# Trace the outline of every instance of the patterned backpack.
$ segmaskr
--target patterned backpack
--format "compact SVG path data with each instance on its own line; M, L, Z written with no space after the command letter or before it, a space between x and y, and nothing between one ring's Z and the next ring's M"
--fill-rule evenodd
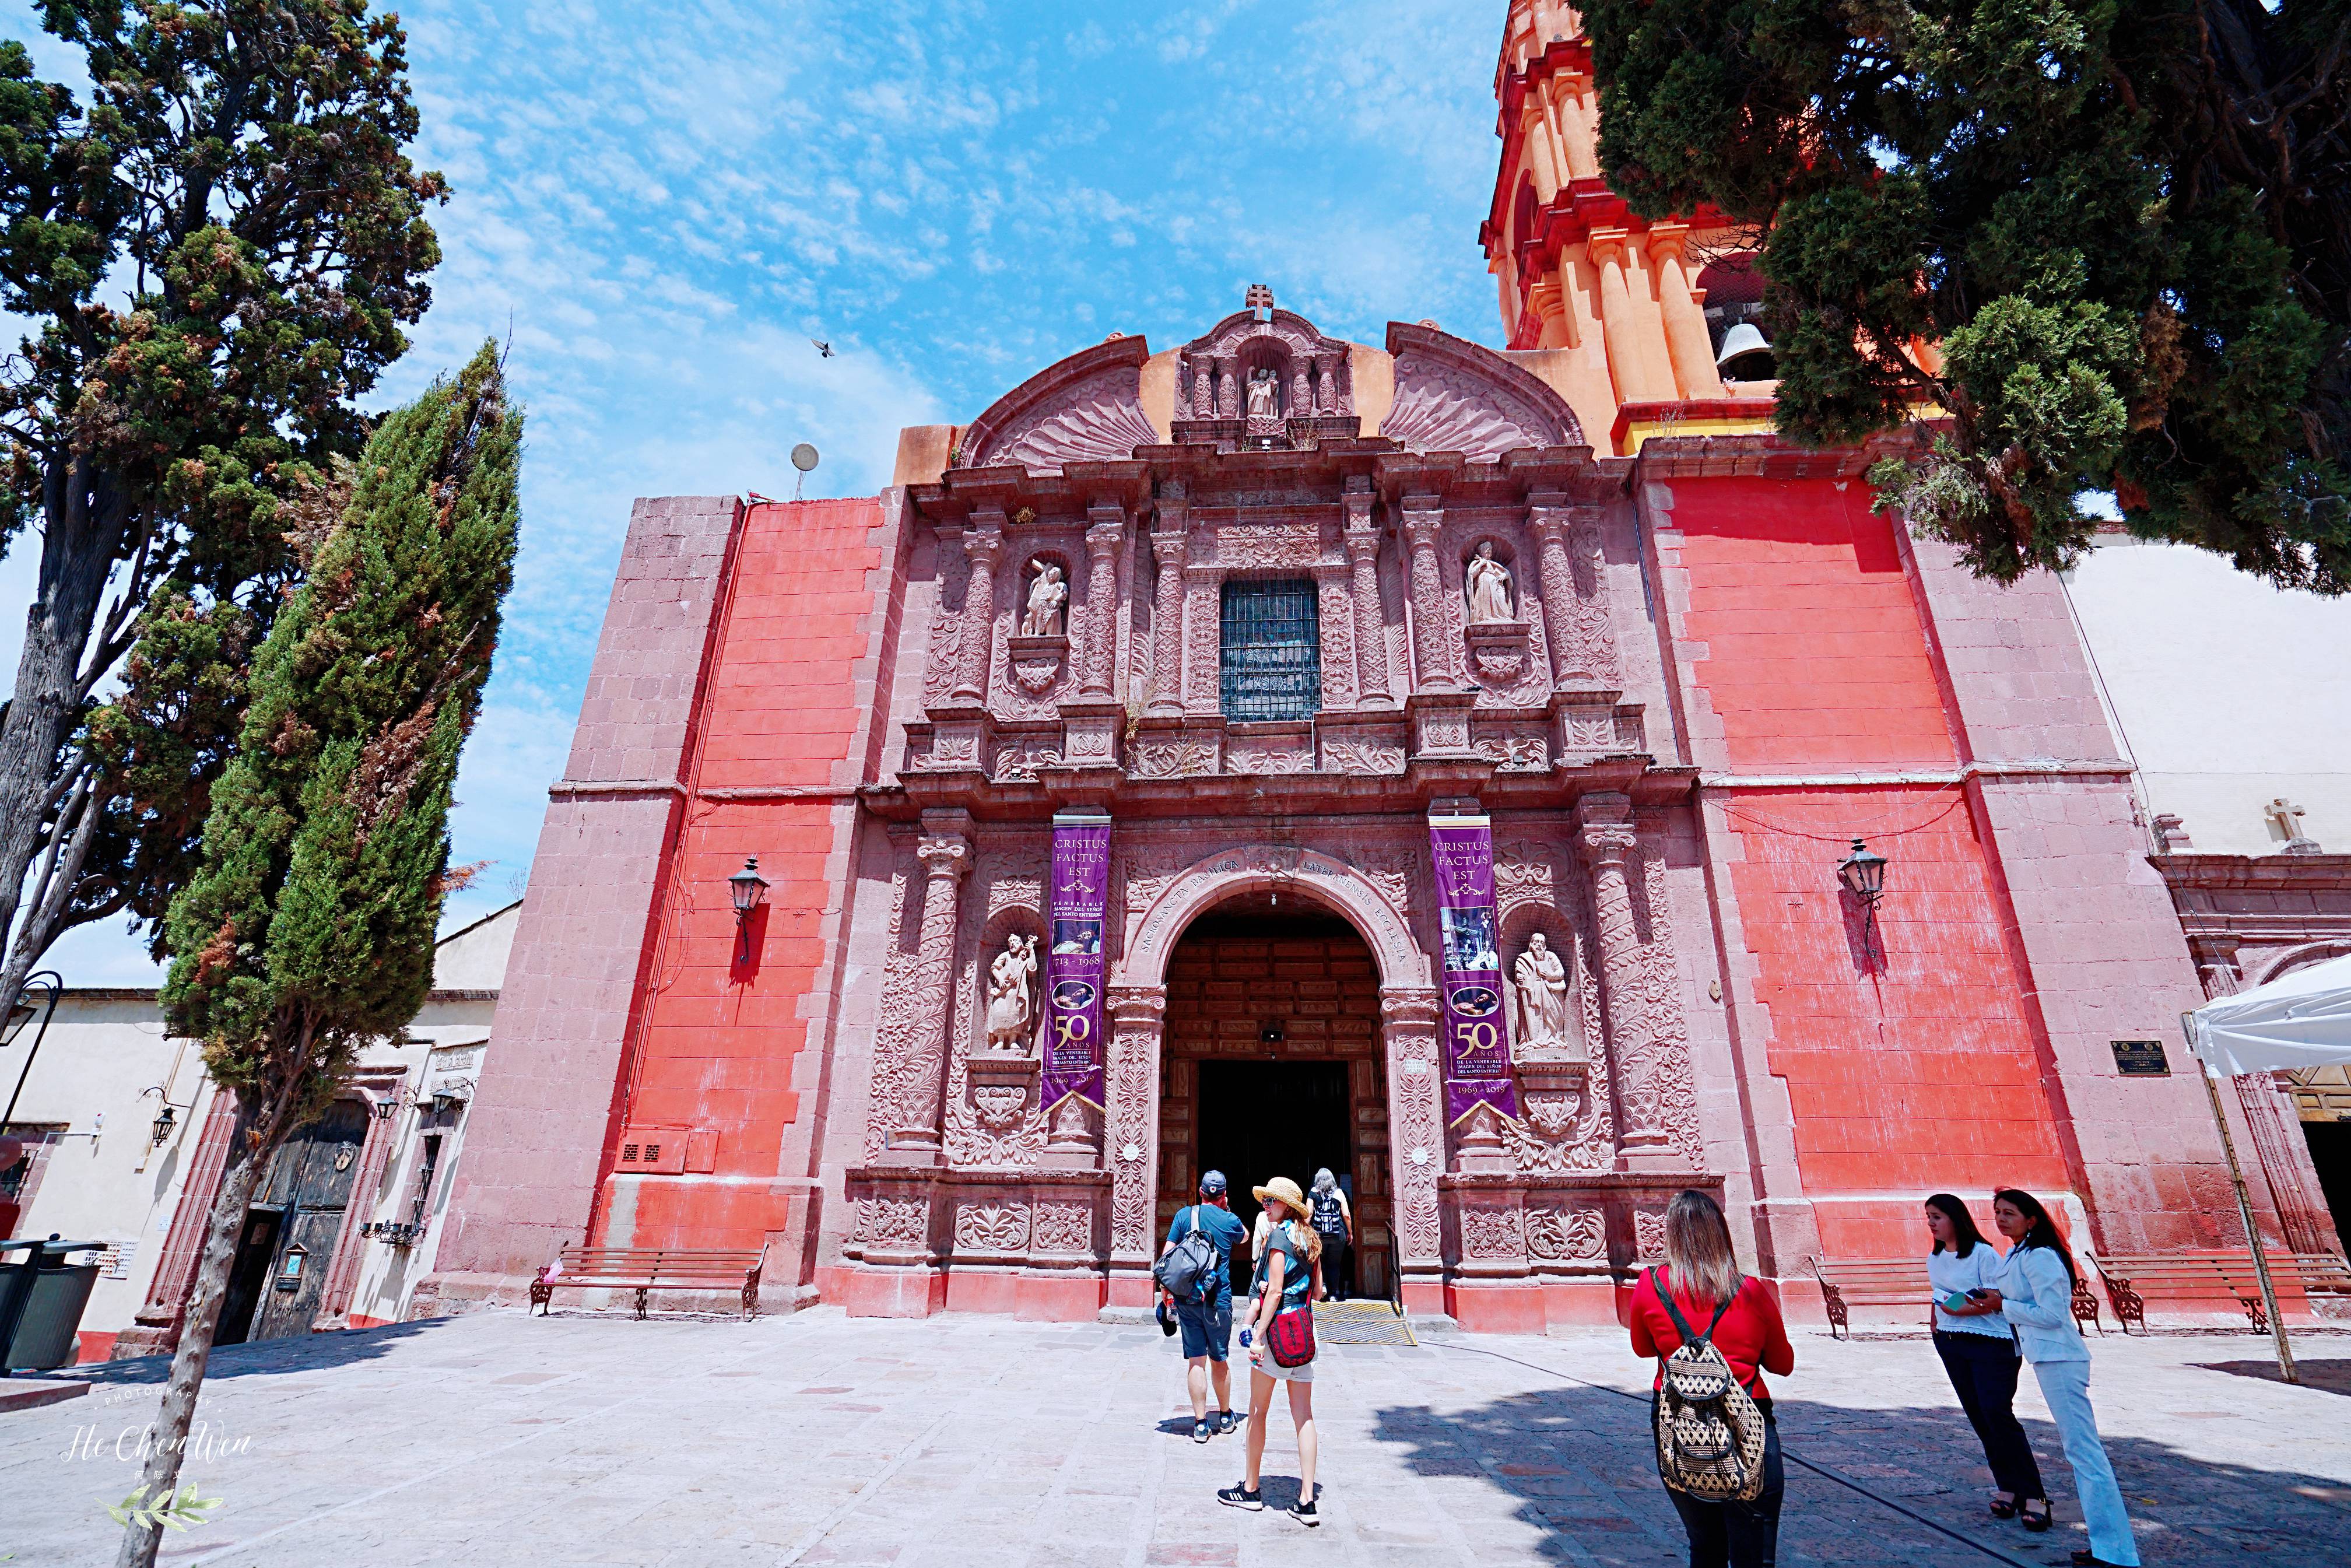
M1656 1270L1651 1270L1649 1281L1682 1338L1682 1344L1663 1362L1663 1378L1654 1410L1655 1435L1660 1474L1667 1486L1705 1502L1751 1501L1762 1490L1767 1435L1761 1412L1711 1338L1731 1301L1721 1302L1704 1333L1693 1333Z

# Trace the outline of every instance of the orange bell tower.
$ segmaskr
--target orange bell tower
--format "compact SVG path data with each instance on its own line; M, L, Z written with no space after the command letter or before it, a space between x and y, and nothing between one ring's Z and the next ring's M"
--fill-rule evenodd
M1774 382L1760 321L1761 282L1732 228L1711 211L1656 224L1635 216L1600 174L1597 89L1579 14L1556 0L1511 0L1495 78L1501 153L1492 199L1479 236L1497 280L1507 342L1570 400L1588 433L1608 432L1612 451L1630 455L1650 434L1768 431Z

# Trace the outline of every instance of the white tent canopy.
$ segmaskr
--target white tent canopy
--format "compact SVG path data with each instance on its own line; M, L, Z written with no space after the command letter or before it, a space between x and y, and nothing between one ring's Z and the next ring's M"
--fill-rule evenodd
M2351 1063L2351 955L2298 969L2248 992L2215 998L2188 1016L2190 1050L2215 1073L2225 1076Z

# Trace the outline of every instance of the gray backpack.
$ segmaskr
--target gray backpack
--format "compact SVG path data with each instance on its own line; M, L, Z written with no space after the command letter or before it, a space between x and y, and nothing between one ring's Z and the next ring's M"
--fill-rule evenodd
M1191 1229L1157 1260L1153 1270L1155 1281L1180 1304L1199 1304L1207 1301L1220 1259L1215 1238L1201 1228L1197 1204L1190 1208Z

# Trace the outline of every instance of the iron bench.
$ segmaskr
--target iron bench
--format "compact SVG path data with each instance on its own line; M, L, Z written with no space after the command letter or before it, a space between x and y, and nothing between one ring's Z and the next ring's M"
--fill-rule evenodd
M1919 1304L1925 1312L1927 1326L1933 1328L1931 1292L1922 1258L1835 1260L1814 1257L1807 1260L1823 1289L1824 1304L1834 1338L1841 1328L1850 1333L1850 1305ZM2075 1321L2103 1333L2097 1303L2084 1278L2077 1280L2071 1304Z
M757 1317L758 1288L766 1249L596 1248L577 1246L562 1248L556 1261L543 1269L529 1285L529 1302L545 1316L554 1291L564 1288L635 1290L635 1317L647 1318L649 1292L656 1289L699 1291L738 1290L746 1319Z
M1930 1288L1922 1259L1917 1257L1896 1259L1834 1259L1811 1257L1807 1260L1821 1286L1833 1337L1849 1336L1851 1305L1911 1305L1921 1310L1931 1328Z
M2262 1298L2258 1275L2249 1249L2153 1255L2116 1254L2097 1258L2095 1261L2126 1333L2134 1322L2144 1332L2147 1299L2190 1301L2230 1301L2245 1313L2252 1332L2265 1333L2271 1326ZM2341 1257L2333 1254L2268 1252L2273 1282L2281 1291L2299 1288L2305 1297L2321 1294L2351 1294L2351 1270Z

